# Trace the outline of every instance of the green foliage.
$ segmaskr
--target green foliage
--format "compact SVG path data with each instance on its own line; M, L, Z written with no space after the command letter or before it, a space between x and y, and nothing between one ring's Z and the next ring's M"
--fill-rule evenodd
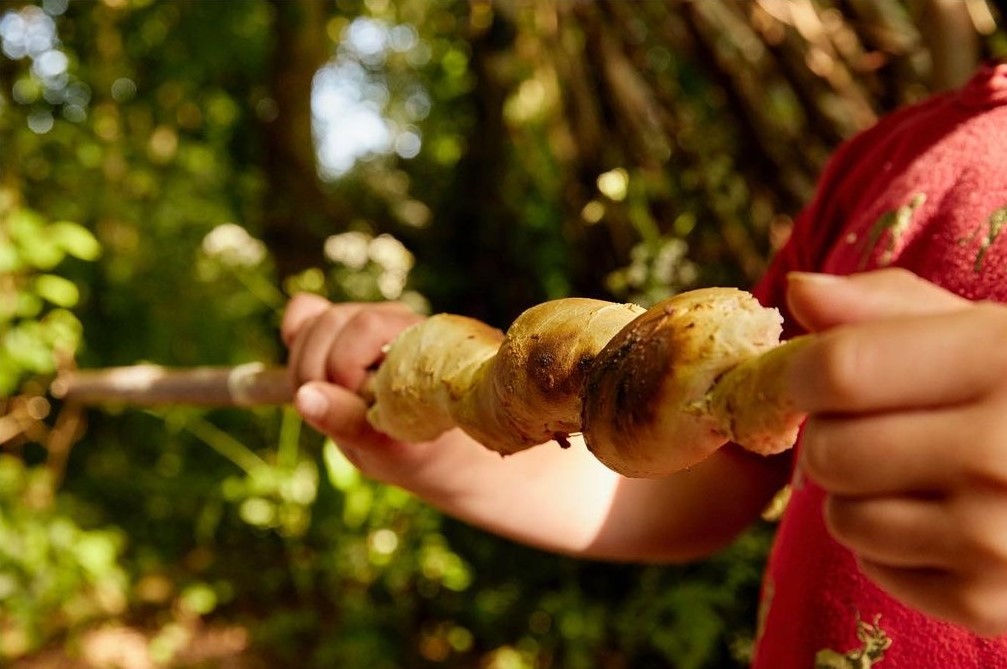
M119 563L124 541L123 531L114 528L95 530L81 527L71 511L59 509L53 505L54 486L49 472L39 467L27 467L19 458L0 454L0 658L14 657L37 648L53 635L81 629L84 624L124 612L127 599L127 575Z
M54 372L59 361L71 360L81 338L81 324L71 310L79 301L80 291L74 282L55 272L67 257L88 261L97 260L101 249L94 236L85 227L66 221L50 222L37 212L15 205L15 194L0 189L0 398L10 396L29 375L46 375Z

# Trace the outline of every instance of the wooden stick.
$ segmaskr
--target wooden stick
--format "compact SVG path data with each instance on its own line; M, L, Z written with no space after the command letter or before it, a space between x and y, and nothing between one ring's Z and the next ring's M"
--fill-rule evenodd
M51 393L62 400L83 405L120 404L147 406L179 404L227 407L246 407L289 403L293 397L286 369L281 367L268 367L260 363L250 363L234 367L167 368L155 365L141 365L90 370L76 370L60 374L51 385Z

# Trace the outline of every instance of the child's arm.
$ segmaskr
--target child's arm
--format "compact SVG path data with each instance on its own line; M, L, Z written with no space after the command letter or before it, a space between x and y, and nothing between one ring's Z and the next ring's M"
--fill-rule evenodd
M454 429L431 443L401 444L373 430L365 419L365 403L355 394L370 367L380 359L382 346L419 318L400 305L333 304L311 296L298 296L288 306L282 333L291 350L290 365L297 385L304 384L297 396L297 407L311 424L331 437L366 475L407 489L454 516L504 536L553 551L598 558L659 561L691 559L720 548L757 517L775 491L785 483L787 459L767 459L728 447L686 472L661 480L624 479L597 462L577 439L568 450L546 444L503 458Z
M839 279L803 276L791 281L790 304L795 317L822 337L795 358L790 386L794 397L809 414L800 464L807 475L829 493L825 509L826 523L835 538L855 553L865 573L895 597L927 613L989 635L1007 632L1007 306L967 302L904 272L892 270Z

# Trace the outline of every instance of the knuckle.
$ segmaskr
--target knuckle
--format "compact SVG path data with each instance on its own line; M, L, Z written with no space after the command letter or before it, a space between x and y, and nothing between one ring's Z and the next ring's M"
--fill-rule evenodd
M964 552L972 556L972 561L977 564L981 563L985 565L998 564L1007 564L1007 540L984 531L979 531L974 527L963 536Z
M875 275L893 283L897 285L914 286L925 284L927 282L916 274L905 268L899 267L888 267L876 270Z
M954 615L956 621L981 636L991 637L1000 635L1007 631L1007 590L1003 587L992 586L983 579L967 579L960 586L950 605L957 611Z
M325 361L326 375L333 382L356 391L364 381L368 370L378 363L382 356L382 348L389 338L386 334L390 328L388 314L377 308L365 308L356 312L345 322L340 324L340 330L331 338Z
M968 563L970 568L977 568L981 565L984 571L1007 574L1007 501L1002 490L994 489L992 491L982 492L976 499L971 495L956 504L953 517L959 533L961 545L959 555L969 556ZM998 499L991 499L989 495L997 495Z
M855 549L861 538L863 526L855 512L855 507L847 501L834 496L828 496L824 508L824 518L826 526L829 532L835 539L849 548Z
M860 338L851 335L850 331L844 328L838 328L822 339L819 355L818 381L822 393L834 403L841 406L850 406L856 404L863 391L863 371L869 368L868 353Z
M355 340L372 342L375 350L379 349L397 336L406 326L423 319L403 305L396 307L396 302L359 310L344 327L344 336Z
M376 307L374 308L364 308L355 313L351 319L345 324L345 330L353 336L358 337L380 332L384 329L389 317L382 309Z
M982 352L984 364L990 372L993 380L1002 384L1007 384L1007 348L1001 344L1007 340L1007 309L1002 305L990 303L978 303L976 307L976 315L981 321L981 327L974 329L983 336L989 345L984 347Z
M823 419L811 418L806 423L802 439L802 463L805 473L820 485L824 484L831 473L836 470L836 464L835 449L830 448L826 429L823 425Z
M347 310L345 305L331 305L316 316L316 320L321 328L323 328L327 331L337 331L345 327L347 321L353 319L352 315L347 316Z
M340 353L339 348L333 348L325 359L325 376L328 381L355 392L364 381L366 365L362 365Z
M977 432L967 446L969 453L963 465L967 484L974 485L987 486L1002 493L1007 493L1007 424L1002 416L1007 416L1007 407L1001 407L999 415L992 420L973 420Z
M317 295L306 293L298 293L290 298L284 310L281 322L281 334L286 338L293 337L304 324L315 317L329 305L328 301Z

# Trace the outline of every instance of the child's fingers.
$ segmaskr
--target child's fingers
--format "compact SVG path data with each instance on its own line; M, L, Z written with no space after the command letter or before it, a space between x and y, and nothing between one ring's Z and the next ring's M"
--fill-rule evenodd
M954 565L960 547L951 515L946 505L940 500L896 496L892 497L858 498L828 497L824 509L825 521L831 535L862 559L891 567L908 568L947 568Z
M800 465L803 472L830 494L845 496L863 496L942 493L953 487L970 484L977 475L968 459L972 442L955 446L981 419L981 412L956 408L944 410L926 410L869 414L862 416L818 416L810 418L805 427L800 456ZM988 477L999 475L1007 484L1007 460L998 472L983 472Z
M361 310L343 324L328 348L325 360L325 373L328 380L353 390L359 389L364 382L367 373L384 359L384 346L394 340L401 331L421 318L402 304L388 303L365 310Z
M998 572L961 571L929 568L902 568L864 559L859 564L862 572L892 596L913 608L974 631L979 635L991 637L1004 634L1007 629L1007 584Z
M308 381L319 380L334 382L354 390L362 383L369 367L382 359L381 348L390 341L406 326L419 318L404 304L388 302L375 304L353 303L331 304L298 323L295 315L292 319L291 331L296 328L288 364L295 387ZM304 312L310 312L313 305L308 305Z
M1007 584L1001 571L997 569L936 569L928 567L907 568L861 558L860 570L895 598L912 608L938 618L967 628L982 636L999 636L1007 632Z
M303 322L299 327L296 337L290 347L288 367L295 387L310 381L328 381L327 368L327 361L334 344L346 322L359 311L360 305L348 304L344 305L331 306Z
M808 413L858 413L947 406L974 400L1007 383L1007 309L997 306L982 305L944 314L901 318L840 327L821 333L807 345L795 351L786 380L790 397L797 408Z
M326 373L328 352L344 324L363 308L363 304L354 303L334 304L314 295L305 294L294 297L289 304L281 326L281 335L290 350L288 367L291 383L295 387L312 380L327 380Z
M1007 623L1007 609L997 609L1007 603L1007 575L1004 571L1007 549L1007 502L997 493L960 491L958 495L946 498L895 497L855 498L830 497L825 504L825 519L831 535L854 553L867 574L900 599L925 611L972 626L974 622L997 620L991 614L999 610L1001 622Z
M820 331L845 323L856 323L882 318L940 313L965 307L969 302L905 270L894 268L841 277L821 274L793 273L788 277L788 304L795 319L811 332Z
M280 330L281 338L286 346L291 346L303 326L311 319L319 315L333 305L323 297L309 293L299 293L291 298L286 307L282 318Z

